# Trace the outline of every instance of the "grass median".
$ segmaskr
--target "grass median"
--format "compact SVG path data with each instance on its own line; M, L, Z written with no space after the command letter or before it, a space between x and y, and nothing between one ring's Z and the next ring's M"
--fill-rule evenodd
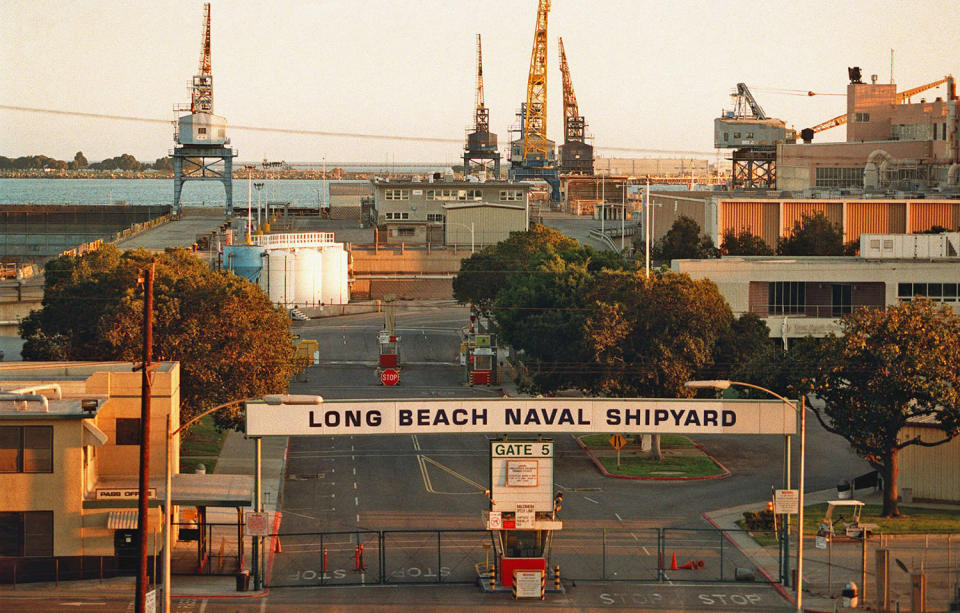
M204 464L207 473L212 473L216 465L226 432L217 429L212 416L208 415L200 420L181 436L180 455L180 473L194 473L198 464Z
M685 436L672 434L661 435L661 449L680 448L687 448L695 446L693 442ZM589 448L606 449L613 449L610 445L609 440L612 434L593 434L580 437L581 442ZM627 442L627 447L639 444L638 437L634 436L623 435Z
M615 475L642 477L681 478L718 476L726 472L705 454L701 456L665 456L662 461L656 461L646 457L632 456L622 456L619 468L616 457L602 457L598 459L609 473Z

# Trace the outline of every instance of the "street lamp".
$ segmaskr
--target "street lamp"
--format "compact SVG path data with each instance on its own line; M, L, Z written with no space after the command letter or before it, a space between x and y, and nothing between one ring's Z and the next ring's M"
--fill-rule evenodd
M798 541L796 559L797 578L795 587L797 595L796 600L796 609L798 613L802 612L803 552L804 491L805 483L805 395L801 394L800 408L793 402L771 390L754 384L737 381L723 380L701 380L699 381L687 381L684 386L696 389L709 389L722 390L727 389L732 385L741 386L755 389L765 392L782 401L789 406L798 414L800 431L800 456L798 498ZM786 489L789 489L789 466L788 463L785 467ZM787 448L785 452L785 461L788 460L789 448L789 437L787 437Z
M474 222L471 222L469 226L463 223L446 221L445 223L449 225L456 225L461 226L470 230L471 238L471 253L474 253L475 249L474 232Z
M253 185L256 188L258 196L258 207L257 211L258 227L262 226L261 225L261 191L264 186L264 182L260 181L261 182L254 182Z

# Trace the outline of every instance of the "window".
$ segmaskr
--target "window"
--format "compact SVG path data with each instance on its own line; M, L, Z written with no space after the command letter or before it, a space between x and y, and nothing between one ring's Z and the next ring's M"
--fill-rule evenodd
M816 187L820 187L837 189L842 188L863 188L863 167L817 167L815 170L815 183Z
M22 427L0 427L0 473L53 473L53 426L24 426Z
M140 418L117 418L116 423L116 445L140 445Z
M501 190L499 193L499 201L522 201L523 197L523 193L522 190Z
M426 217L428 222L439 223L444 223L444 214L427 214Z
M771 282L768 287L769 305L769 314L777 314L803 313L805 309L805 284L802 282Z
M415 236L415 229L411 227L402 227L397 229L397 236Z
M385 200L409 200L409 190L403 189L385 189Z
M729 140L729 134L728 132L724 132L723 134L723 138L724 142L728 142Z
M741 133L739 132L734 132L733 135L734 139L738 139L741 138Z
M53 511L29 511L27 512L6 512L0 513L0 556L23 557L53 557Z
M206 128L204 127L199 127L198 130L198 134L201 135L206 135Z
M837 317L852 313L852 304L851 285L847 284L834 284L832 287L832 316Z
M898 283L898 290L897 295L899 300L903 302L922 297L933 301L944 302L957 302L960 295L960 286L956 283Z
M855 112L855 122L860 123L870 123L870 113L866 112Z

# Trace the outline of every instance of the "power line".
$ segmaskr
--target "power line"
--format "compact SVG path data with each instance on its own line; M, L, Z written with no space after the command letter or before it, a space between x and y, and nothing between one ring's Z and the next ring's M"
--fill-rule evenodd
M343 132L238 125L231 125L229 129L244 131L340 138L353 138L389 141L446 143L459 145L463 143L462 139L441 137L392 135L365 133ZM174 121L152 118L72 111L8 105L0 105L0 109L14 111L111 120L173 125ZM661 153L677 155L691 155L714 156L715 152L709 152L689 150L673 150L607 146L596 146L595 149L610 151L640 153Z

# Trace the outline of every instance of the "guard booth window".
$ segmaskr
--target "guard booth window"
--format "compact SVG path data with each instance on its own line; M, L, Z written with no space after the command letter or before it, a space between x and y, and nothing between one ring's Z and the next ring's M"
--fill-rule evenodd
M543 531L535 530L507 530L502 532L504 541L503 546L504 557L539 557L543 555L544 544L543 535Z

